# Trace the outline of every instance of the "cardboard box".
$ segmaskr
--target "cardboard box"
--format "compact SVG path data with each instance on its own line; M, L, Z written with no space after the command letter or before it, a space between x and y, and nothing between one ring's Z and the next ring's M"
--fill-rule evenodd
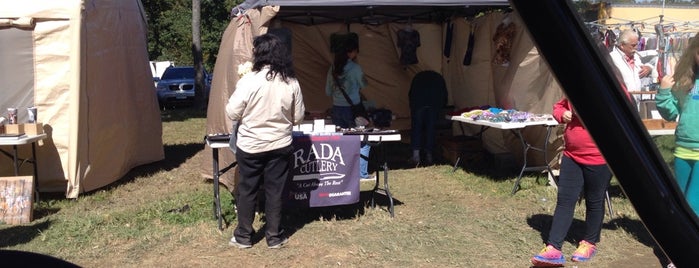
M5 132L9 134L15 134L24 133L24 126L21 124L6 124L5 127Z
M22 124L23 126L24 133L26 133L28 135L35 135L42 134L44 133L43 128L43 124L41 123L25 123L27 124Z
M44 133L43 128L43 124L41 123L29 123L25 124L11 124L5 125L5 132L9 134L15 134L24 133L28 135L35 135L42 134Z
M16 176L14 177L0 177L0 221L1 221L7 224L22 224L31 222L33 217L34 185L34 176Z

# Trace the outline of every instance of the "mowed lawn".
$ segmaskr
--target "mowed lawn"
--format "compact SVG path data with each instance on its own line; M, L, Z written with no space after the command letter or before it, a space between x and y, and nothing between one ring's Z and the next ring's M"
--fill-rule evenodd
M241 250L228 246L235 221L233 201L226 188L222 186L222 201L226 223L224 230L219 232L212 210L212 183L200 174L205 158L212 157L204 149L205 115L185 108L162 112L166 160L139 167L109 187L85 194L74 200L66 200L61 193L43 193L34 210L35 221L24 225L0 225L0 245L2 249L27 251L49 255L86 267L202 267L223 266L262 267L274 266L309 267L528 267L530 257L541 249L550 224L556 197L556 188L547 185L547 177L529 173L522 180L521 190L510 196L515 176L489 177L487 167L498 166L487 162L466 164L454 172L449 162L427 167L410 167L400 159L407 159L408 145L399 143L387 147L391 151L389 181L395 204L395 218L386 211L388 200L382 192L375 195L376 208L370 206L372 184L363 184L360 204L346 206L288 211L283 223L291 237L288 247L278 250L268 250L263 238L252 249ZM583 267L664 267L666 260L614 179L610 191L615 214L605 218L598 255L589 263L576 265ZM577 208L574 222L562 250L569 257L584 231L584 201ZM665 154L672 145L671 137L662 137L657 140ZM260 228L263 214L259 216L255 227Z

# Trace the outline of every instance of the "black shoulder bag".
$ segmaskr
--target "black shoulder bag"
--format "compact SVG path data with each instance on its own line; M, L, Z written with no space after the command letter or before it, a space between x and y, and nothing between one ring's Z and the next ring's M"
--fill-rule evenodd
M336 85L347 101L350 105L354 116L355 118L359 117L363 117L364 119L369 120L369 117L367 112L364 106L361 102L361 100L359 104L354 104L348 95L345 91L343 86L341 86L341 84L336 81Z

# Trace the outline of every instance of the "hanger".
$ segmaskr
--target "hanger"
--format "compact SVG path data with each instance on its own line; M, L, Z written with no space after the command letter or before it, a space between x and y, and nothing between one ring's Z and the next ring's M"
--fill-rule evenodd
M404 30L408 32L414 31L413 30L412 24L411 20L412 18L410 15L408 18L408 22L406 23L405 28Z

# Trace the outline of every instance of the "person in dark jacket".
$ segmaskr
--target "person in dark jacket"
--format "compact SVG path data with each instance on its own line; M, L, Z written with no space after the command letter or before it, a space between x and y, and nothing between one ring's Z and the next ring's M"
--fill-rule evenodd
M441 111L447 102L447 90L446 83L442 75L434 71L428 70L417 73L412 80L409 92L409 102L411 114L411 145L413 152L411 160L415 165L425 164L430 166L433 162L433 158L432 154L435 146L436 133L435 126ZM421 158L421 152L424 152L425 156L424 163Z

